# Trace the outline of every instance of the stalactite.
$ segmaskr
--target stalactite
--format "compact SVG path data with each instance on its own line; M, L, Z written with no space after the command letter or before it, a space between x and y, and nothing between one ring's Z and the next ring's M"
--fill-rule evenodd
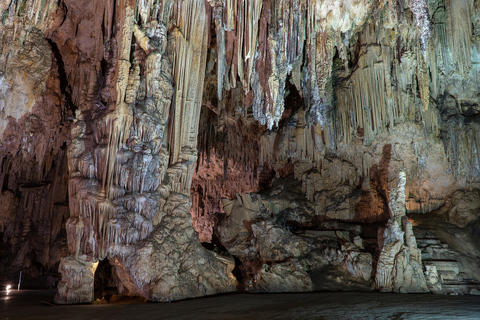
M224 81L227 75L227 71L225 45L225 28L223 20L223 12L222 7L215 7L213 12L213 16L215 20L216 32L216 46L217 68L217 92L218 100L221 101L223 96ZM227 18L227 24L230 30L235 28L235 23L229 21L229 18ZM235 1L227 1L227 6L231 11L231 4ZM230 12L227 8L227 16ZM231 12L229 17L232 15Z
M426 56L428 42L430 38L431 34L431 25L430 16L428 10L428 0L414 0L408 2L411 10L415 16L417 28L419 29L420 37L419 35L421 46L422 55Z
M203 78L206 63L208 32L210 23L207 15L204 1L197 0L183 4L181 7L176 8L176 18L179 24L171 35L174 39L173 58L173 75L176 83L174 128L173 135L170 139L172 148L171 159L171 163L175 163L183 159L181 158L182 147L196 147L196 135L200 113L199 106L201 102L203 83Z
M131 126L133 119L133 111L131 107L124 102L117 105L116 112L111 116L115 119L110 120L111 125L111 129L107 151L106 160L106 168L103 174L104 178L102 182L105 189L105 193L108 198L111 198L111 194L117 158L117 154L118 150L124 147L129 136Z
M471 44L472 28L470 10L470 3L467 1L451 0L448 5L449 19L448 31L449 47L452 53L454 64L458 73L462 75L467 75L472 66L471 55Z
M257 48L258 33L260 16L263 5L263 0L257 1L248 0L244 2L244 7L243 12L245 17L240 24L240 33L245 35L244 39L243 54L241 55L243 58L242 65L245 65L245 79L244 90L248 91L251 86L251 75L253 74L255 55ZM239 65L238 70L244 69Z

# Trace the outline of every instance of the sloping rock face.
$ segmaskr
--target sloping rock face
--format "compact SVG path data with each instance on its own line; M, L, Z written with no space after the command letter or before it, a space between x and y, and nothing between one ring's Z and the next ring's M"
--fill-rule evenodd
M480 114L478 89L480 50L480 5L478 1L452 0L309 1L305 0L183 0L143 1L13 0L0 3L0 197L1 275L26 270L35 276L61 271L57 303L81 303L93 300L94 274L100 260L109 259L121 294L141 295L152 301L168 301L236 290L237 280L246 290L270 292L350 289L449 293L448 281L462 277L474 282L480 279L473 265L478 265L478 204L480 185ZM425 246L417 247L411 213L435 217L433 237L458 251L455 261L464 265L465 278L457 265L433 262L450 253ZM445 226L469 237L446 236L438 230ZM199 242L212 242L224 255L205 250Z

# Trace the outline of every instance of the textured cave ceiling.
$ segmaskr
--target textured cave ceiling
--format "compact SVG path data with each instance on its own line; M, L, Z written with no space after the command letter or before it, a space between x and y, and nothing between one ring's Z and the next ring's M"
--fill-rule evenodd
M168 301L240 290L252 292L291 292L321 290L375 290L389 292L429 292L441 294L475 294L480 287L480 71L480 1L466 0L257 0L59 0L10 0L0 3L0 269L4 282L22 270L28 277L58 284L57 303L82 303L114 294L138 296L154 301Z

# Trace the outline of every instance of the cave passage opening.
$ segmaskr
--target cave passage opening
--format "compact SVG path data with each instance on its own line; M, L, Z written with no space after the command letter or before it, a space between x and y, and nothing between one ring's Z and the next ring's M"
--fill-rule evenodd
M98 265L95 271L94 280L94 300L100 300L104 299L108 302L112 296L120 294L117 286L116 271L114 266L110 263L108 258L103 258L105 259L99 261Z

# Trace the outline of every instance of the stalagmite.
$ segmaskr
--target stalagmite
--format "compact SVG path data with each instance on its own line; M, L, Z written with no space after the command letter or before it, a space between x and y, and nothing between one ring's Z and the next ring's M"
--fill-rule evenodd
M405 193L406 175L404 171L400 171L399 177L398 187L390 192L390 200L389 205L391 216L382 238L381 250L377 268L375 283L378 289L385 292L404 292L402 293L429 292L422 268L420 251L417 247L416 241L413 234L411 222L406 219L405 210Z

